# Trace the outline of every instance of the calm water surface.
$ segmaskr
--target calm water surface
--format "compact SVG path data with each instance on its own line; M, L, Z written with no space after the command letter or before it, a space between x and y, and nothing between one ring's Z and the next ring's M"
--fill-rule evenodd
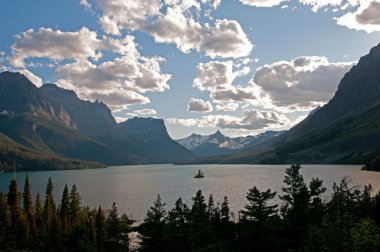
M52 177L55 188L55 198L59 203L63 189L66 183L70 186L77 184L84 204L94 208L100 205L104 208L110 208L112 202L116 202L120 213L126 213L140 223L159 193L167 204L167 209L172 209L177 198L182 197L191 206L191 199L200 188L207 200L209 194L213 194L215 202L222 202L224 195L228 196L231 210L236 213L244 207L246 192L255 185L262 190L270 188L281 193L285 168L290 165L191 165L185 166L163 165L144 165L140 166L121 166L102 169L35 172L29 173L32 189L34 197L38 191L43 194L48 178ZM354 184L361 185L371 183L377 193L380 189L380 173L361 171L360 166L344 165L303 165L302 173L307 183L314 177L321 178L328 190L324 196L327 200L331 193L331 189L334 181L340 181L344 176L349 175ZM14 175L10 173L1 173L0 178L0 191L7 192L10 179ZM17 173L20 190L22 191L25 173ZM200 168L204 173L206 178L200 179L192 178L197 172Z

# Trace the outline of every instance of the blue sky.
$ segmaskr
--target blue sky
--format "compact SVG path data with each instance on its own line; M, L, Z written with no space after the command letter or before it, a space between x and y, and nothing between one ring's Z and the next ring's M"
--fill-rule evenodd
M164 118L170 135L174 138L186 137L192 133L209 134L219 129L225 134L232 136L256 134L268 130L287 129L302 119L313 109L327 102L333 95L341 78L356 62L359 58L380 42L380 2L368 0L306 0L292 1L270 0L105 0L30 1L21 0L17 1L3 1L0 5L0 70L21 71L39 87L42 83L53 82L62 87L75 90L82 99L101 100L110 107L118 122L134 116Z

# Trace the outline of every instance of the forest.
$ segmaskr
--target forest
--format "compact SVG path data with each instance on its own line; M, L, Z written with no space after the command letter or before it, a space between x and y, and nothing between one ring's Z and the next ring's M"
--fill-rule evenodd
M323 201L322 196L326 189L320 179L314 178L307 184L300 172L301 165L292 165L285 171L282 192L275 192L270 189L260 191L255 185L246 193L246 206L235 216L230 210L227 195L221 203L216 203L210 194L207 200L200 190L196 192L189 207L180 197L176 202L174 207L169 211L159 194L147 213L142 224L137 225L125 214L120 214L114 202L109 210L99 206L96 210L83 205L76 185L64 188L60 202L56 202L53 196L54 184L49 178L43 197L39 192L33 201L28 174L25 178L24 190L19 192L16 178L12 179L9 186L9 192L0 192L0 251L177 251L352 251L380 251L380 192L374 193L371 185L355 186L347 176L338 183L334 183L331 198ZM141 243L137 246L131 246L137 240L131 236L132 231ZM275 204L277 196L281 201L281 205Z

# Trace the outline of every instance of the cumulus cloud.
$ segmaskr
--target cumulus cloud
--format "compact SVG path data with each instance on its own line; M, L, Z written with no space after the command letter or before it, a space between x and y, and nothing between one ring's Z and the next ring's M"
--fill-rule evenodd
M205 101L201 99L197 99L191 98L188 104L188 111L195 112L209 112L213 111L213 108L210 102L209 101Z
M240 0L240 2L246 5L258 7L271 7L279 5L283 2L287 1L289 0Z
M160 14L160 9L162 6L161 0L147 0L143 1L135 0L130 1L116 0L112 1L106 0L100 0L99 4L103 11L103 14L100 18L100 22L104 31L111 34L118 35L121 33L121 30L126 29L134 30L143 28L150 17L154 17Z
M100 50L102 46L102 41L97 38L96 32L92 31L85 27L84 27L79 30L74 32L63 32L59 30L53 30L49 28L41 28L37 31L30 29L20 34L15 36L15 42L12 46L13 54L10 58L10 64L15 67L25 67L24 60L28 58L47 58L56 61L61 61L65 59L80 60L85 60L90 58L97 61L101 56Z
M374 1L361 1L359 6L356 11L347 13L340 17L335 20L337 20L337 24L348 27L348 28L358 30L363 30L369 33L371 32L380 31L380 0L376 0Z
M289 124L289 119L285 116L272 111L259 111L255 109L252 109L243 111L243 117L239 117L227 115L212 115L204 116L199 119L191 119L169 118L167 119L168 123L173 124L177 124L189 127L189 126L206 127L218 127L224 129L256 130L260 129L273 128L283 126Z
M95 64L87 60L68 63L57 67L55 72L61 86L76 91L80 97L91 100L98 99L103 101L114 110L119 110L127 107L133 104L144 104L149 103L149 99L141 94L148 92L162 92L169 88L168 82L171 78L170 74L162 73L160 65L164 59L157 57L143 57L139 52L133 36L128 36L119 43L107 41L108 45L117 51L123 54L112 60L104 62L100 64Z
M302 57L289 61L281 61L259 68L254 75L253 80L253 84L262 90L261 99L267 98L271 104L280 109L288 111L303 110L309 110L319 105L326 103L334 94L341 79L344 75L356 62L347 62L331 63L324 57L311 56L313 57Z
M19 71L19 72L27 77L34 85L38 87L42 86L43 82L42 84L42 79L34 74L28 70L27 69L23 69Z
M163 2L159 0L148 0L142 1L134 0L128 1L116 0L112 1L100 0L99 4L103 11L103 15L100 16L100 22L104 31L109 34L120 35L122 30L141 30L146 32L152 36L156 42L161 43L173 44L181 51L185 53L195 50L213 58L220 57L227 58L231 57L236 58L248 56L254 47L238 22L233 20L216 20L213 25L200 23L198 18L203 5L211 6L212 10L216 8L220 5L221 0L203 0L199 1L191 0L166 0Z
M232 85L234 80L239 76L243 75L249 72L244 69L244 67L242 71L234 71L233 65L233 61L211 61L207 63L200 63L197 67L197 76L193 82L193 86L197 88L202 91L210 91L210 95L214 102L250 102L256 100L257 96L257 91L254 87L249 85L245 87L237 86Z

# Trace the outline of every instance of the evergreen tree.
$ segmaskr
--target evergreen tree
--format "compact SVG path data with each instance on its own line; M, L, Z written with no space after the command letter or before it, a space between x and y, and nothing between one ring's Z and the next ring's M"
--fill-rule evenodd
M258 223L262 223L268 220L272 217L277 214L277 209L278 205L274 204L270 205L269 202L271 200L276 196L276 192L271 192L271 189L261 192L260 192L255 185L253 188L249 190L246 197L249 203L245 205L245 210L241 211L243 219L254 221Z
M164 236L164 228L166 221L166 214L165 205L167 205L163 202L159 194L154 202L152 207L148 211L144 220L144 224L142 227L141 232L143 236L142 247L143 251L165 251L165 245L166 247Z
M8 203L5 195L1 192L0 193L0 251L6 251L10 250L9 243L9 237L11 230L11 212L10 212Z
M45 191L45 200L44 204L43 213L44 219L48 227L50 227L52 224L55 212L55 206L53 194L54 186L51 177L49 177L47 185Z
M249 203L245 205L245 209L241 211L243 223L240 234L242 247L245 248L242 250L253 250L254 248L258 251L262 251L271 250L269 245L273 243L270 234L272 232L271 227L271 223L273 219L277 214L278 208L277 210L278 205L268 203L276 196L276 192L273 192L269 189L262 192L258 190L255 185L253 188L249 190L246 197Z
M33 243L33 237L35 233L35 225L33 213L33 203L32 196L28 174L27 173L25 180L23 198L23 206L25 217L26 217L27 239L29 243Z
M78 223L80 218L81 206L81 198L77 189L76 185L74 184L71 189L69 197L70 199L69 208L69 212L70 220L72 228L76 228L75 227Z
M104 210L102 210L101 206L98 207L96 218L96 228L97 240L98 250L101 251L102 251L105 243L107 239L106 219L106 218Z
M190 233L189 226L189 216L190 210L184 202L183 204L182 198L178 198L176 202L174 208L168 212L168 227L166 231L166 237L170 245L167 251L191 251L191 246L189 237Z
M319 219L322 214L320 208L322 207L320 195L327 189L323 187L323 183L321 180L313 178L308 188L304 181L303 177L300 173L301 165L297 164L286 169L284 181L285 186L281 189L285 194L279 197L285 202L281 209L284 220L287 225L286 234L288 235L287 239L291 248L296 250L304 248L308 227L312 218ZM315 216L310 216L312 212Z
M112 206L107 218L107 229L109 238L113 238L114 237L118 234L119 220L119 216L118 209L115 202L113 202Z
M70 204L70 196L67 184L65 184L65 185L62 196L60 208L60 218L62 225L62 230L65 235L69 230L69 222Z
M22 211L20 207L20 201L21 195L18 191L17 180L13 177L9 186L9 191L7 196L8 204L10 209L11 217L11 228L12 232L14 235L13 239L16 241L18 246L23 246L26 241L26 232L25 219Z
M226 197L225 195L221 206L220 214L221 216L221 221L225 223L230 221L231 213L229 206L229 203L227 195Z

